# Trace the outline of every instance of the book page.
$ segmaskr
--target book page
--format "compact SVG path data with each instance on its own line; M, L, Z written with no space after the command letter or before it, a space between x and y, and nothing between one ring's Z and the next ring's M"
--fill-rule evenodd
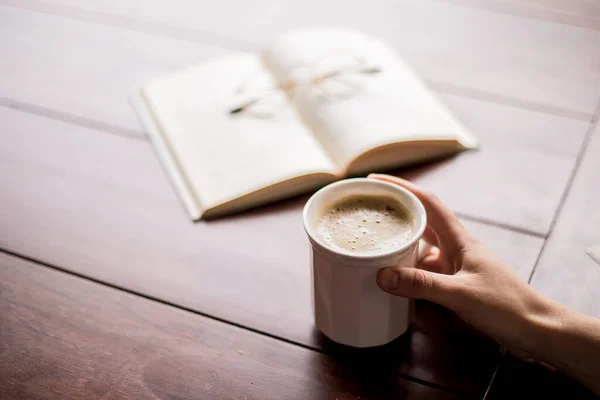
M289 97L305 121L312 126L322 144L341 169L346 168L352 161L369 150L396 143L428 141L438 144L451 141L456 147L475 147L475 140L423 84L408 66L404 64L395 52L384 43L354 30L323 28L314 28L289 33L284 35L265 51L264 56L267 64L274 72L280 84L296 83L289 92Z
M188 186L201 204L203 211L296 177L314 174L333 174L336 168L313 135L299 119L285 95L278 91L272 91L275 86L271 73L267 71L259 57L247 54L237 54L154 80L143 88L142 97L149 107ZM248 104L243 110L232 114L231 111Z

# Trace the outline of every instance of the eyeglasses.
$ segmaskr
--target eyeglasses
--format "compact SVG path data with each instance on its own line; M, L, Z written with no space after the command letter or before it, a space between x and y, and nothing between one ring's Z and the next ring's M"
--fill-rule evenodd
M236 98L235 105L228 110L230 115L246 113L259 117L269 117L280 111L286 105L288 96L292 97L297 90L310 90L314 94L325 99L342 98L348 97L361 89L364 76L379 74L382 69L378 66L370 64L360 57L345 55L329 56L318 61L311 67L299 67L291 74L297 78L274 85L264 74L252 76L233 90Z

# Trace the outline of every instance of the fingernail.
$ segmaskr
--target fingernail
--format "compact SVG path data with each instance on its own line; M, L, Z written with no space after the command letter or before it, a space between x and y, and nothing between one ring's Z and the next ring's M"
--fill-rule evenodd
M376 178L380 176L380 174L372 173L371 173L366 177L369 178Z
M391 268L387 268L380 271L378 275L378 282L382 289L387 290L392 290L397 289L398 285L398 273Z

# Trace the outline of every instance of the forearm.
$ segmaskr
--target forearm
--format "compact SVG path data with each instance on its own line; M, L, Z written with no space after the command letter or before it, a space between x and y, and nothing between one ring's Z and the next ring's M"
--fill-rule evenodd
M547 311L532 316L530 339L531 353L539 360L551 365L566 374L577 380L598 395L600 395L600 320L570 310L556 303L548 301Z

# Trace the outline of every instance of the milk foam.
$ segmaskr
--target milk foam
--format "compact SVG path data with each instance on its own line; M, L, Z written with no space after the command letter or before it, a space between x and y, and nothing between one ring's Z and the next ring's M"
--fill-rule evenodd
M388 196L356 195L340 199L325 209L316 226L317 234L325 243L334 248L342 249L354 253L383 253L397 248L410 241L414 234L414 219L408 210L397 200Z

